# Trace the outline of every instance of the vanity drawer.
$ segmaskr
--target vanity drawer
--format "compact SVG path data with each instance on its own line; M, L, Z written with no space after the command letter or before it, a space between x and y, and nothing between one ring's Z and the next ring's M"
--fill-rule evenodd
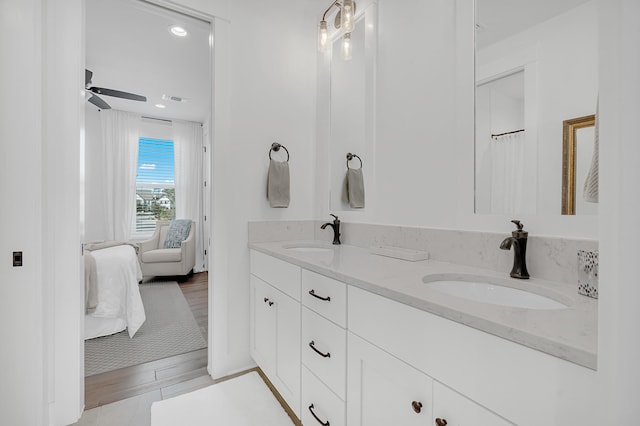
M302 303L314 311L344 328L346 328L346 304L347 294L346 285L341 282L307 270L302 269Z
M313 373L341 398L345 400L346 388L346 331L305 307L302 308L302 337L301 341L302 361Z
M254 250L250 250L250 269L252 274L266 282L298 301L300 301L300 267Z
M328 388L311 372L304 366L302 368L302 388L301 411L301 419L304 426L316 426L320 424L329 424L332 426L346 426L346 409L345 402L338 397Z

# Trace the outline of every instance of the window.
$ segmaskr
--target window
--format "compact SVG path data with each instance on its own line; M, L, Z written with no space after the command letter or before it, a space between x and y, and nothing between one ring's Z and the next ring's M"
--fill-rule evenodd
M153 233L157 220L170 220L175 218L175 185L174 162L174 141L140 137L139 143L136 185L136 214L133 234L140 236Z

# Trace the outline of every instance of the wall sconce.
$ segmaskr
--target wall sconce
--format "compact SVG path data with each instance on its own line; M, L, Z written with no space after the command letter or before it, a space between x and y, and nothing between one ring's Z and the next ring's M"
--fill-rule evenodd
M343 0L342 2L335 0L324 12L318 27L318 48L320 52L325 52L329 43L328 36L328 27L326 19L327 14L335 7L339 9L334 20L334 25L336 29L341 29L343 33L343 42L342 46L343 58L350 61L352 55L351 34L355 25L355 17L356 5L353 0Z
M345 33L343 37L342 47L342 51L343 59L346 60L351 60L352 58L352 48L351 33Z

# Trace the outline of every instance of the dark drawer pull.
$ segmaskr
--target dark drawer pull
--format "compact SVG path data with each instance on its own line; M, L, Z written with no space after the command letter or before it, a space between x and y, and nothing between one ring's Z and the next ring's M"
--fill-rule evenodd
M313 410L314 406L313 402L308 408L312 415L321 425L326 426L330 426L330 422L327 420L326 422L322 422L314 412Z
M264 298L264 302L267 303L268 303L269 306L271 306L275 303L274 302L269 300L268 298Z
M436 418L435 421L437 426L445 426L449 423L445 420L447 419Z
M421 402L417 401L412 401L412 406L415 413L421 413L421 408L422 410L423 405Z
M329 352L325 353L327 354L321 352L317 349L315 347L315 343L316 342L312 341L309 343L309 347L310 347L318 354L323 357L327 358L331 356Z
M330 296L324 297L323 297L316 295L314 289L313 289L309 291L309 294L314 297L321 300L325 301L329 301L331 300Z

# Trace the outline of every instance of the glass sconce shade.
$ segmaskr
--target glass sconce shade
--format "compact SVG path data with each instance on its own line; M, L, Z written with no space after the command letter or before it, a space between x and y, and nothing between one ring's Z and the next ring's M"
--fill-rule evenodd
M347 61L352 59L352 46L351 33L345 33L344 36L342 46L342 52L343 58L346 62Z
M327 22L323 20L323 21L320 22L318 29L318 49L321 53L322 52L326 51L328 43L328 37Z
M355 6L353 0L344 0L342 7L341 14L341 25L342 29L345 33L349 33L353 31L354 27L354 18Z

